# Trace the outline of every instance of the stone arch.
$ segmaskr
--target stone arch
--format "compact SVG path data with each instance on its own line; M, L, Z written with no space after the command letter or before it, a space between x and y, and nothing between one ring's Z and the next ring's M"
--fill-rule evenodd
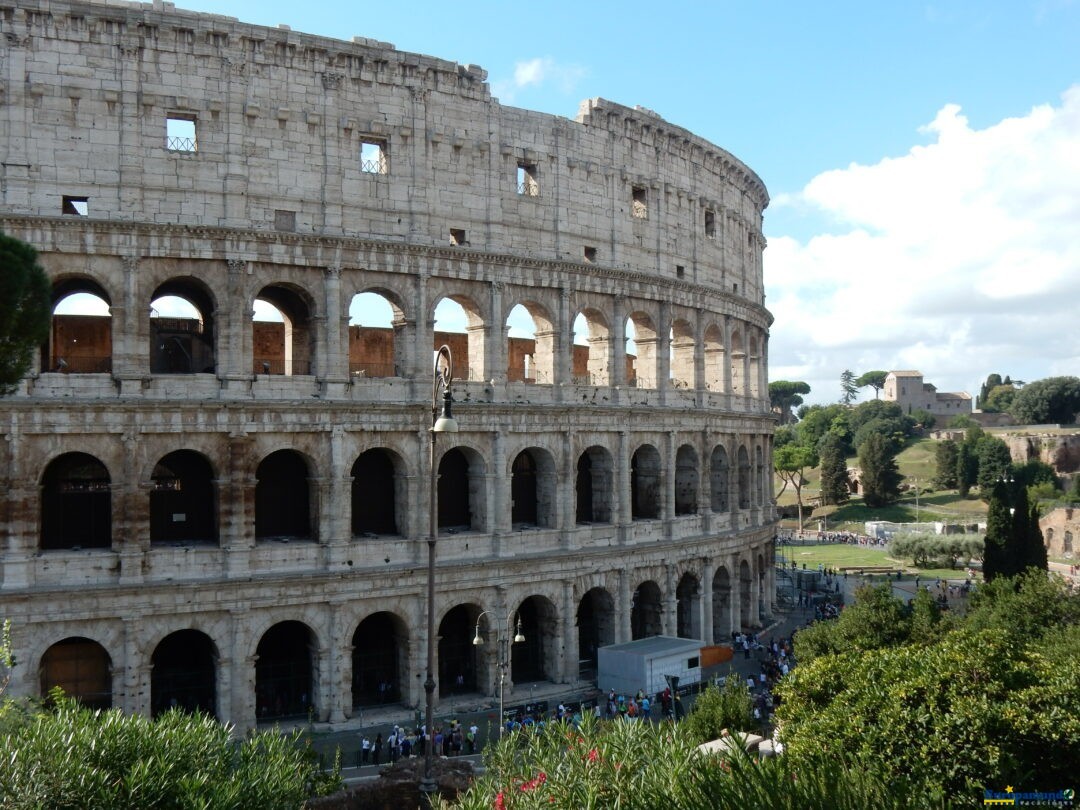
M484 531L486 522L484 491L486 472L486 465L482 456L473 448L463 445L458 445L445 451L439 460L438 473L438 527L450 531Z
M611 523L614 510L613 499L614 491L614 467L612 455L605 447L594 445L585 449L578 458L575 483L576 501L576 524Z
M156 717L172 708L217 717L216 683L219 652L211 638L200 630L186 629L173 632L158 643L151 657L151 714Z
M744 360L746 356L746 346L742 329L737 328L732 331L731 338L731 349L729 355L731 388L730 393L742 395L747 394L744 366Z
M63 639L49 646L40 659L39 673L40 693L44 698L55 687L62 689L65 695L92 709L107 709L112 707L113 698L112 683L112 660L105 648L96 641L82 636L71 636Z
M740 600L739 611L740 628L747 629L754 625L752 598L753 578L750 566L745 559L739 562L739 594Z
M257 646L255 669L256 715L258 722L307 717L310 712L315 712L315 695L317 655L317 641L314 633L308 625L300 621L290 620L276 623L263 634Z
M409 632L405 621L393 612L379 611L368 616L359 623L352 637L352 679L351 694L353 707L384 705L401 701L408 680L409 668Z
M699 473L697 452L690 444L684 444L679 447L676 454L675 487L675 515L681 515L696 514L698 507Z
M40 371L68 373L108 373L112 371L112 355L114 320L111 315L112 299L108 291L95 279L86 276L76 275L54 280L51 293L52 309L49 336L41 348ZM83 312L61 312L77 301L81 304L69 308Z
M579 602L576 615L576 620L578 631L578 677L584 680L595 679L598 669L598 649L615 643L615 609L613 597L605 588L597 586L586 592Z
M351 532L354 537L378 535L400 535L399 515L404 515L408 509L405 466L400 456L392 450L380 447L369 449L359 455L351 468Z
M523 600L516 611L516 619L526 640L512 644L510 677L513 684L533 681L556 680L559 642L559 618L554 604L546 596L532 595Z
M1062 554L1065 555L1073 553L1073 537L1072 532L1068 530L1064 530L1063 537Z
M726 391L724 383L725 349L722 329L716 323L711 323L705 330L703 338L704 365L705 375L705 386L707 390L718 392Z
M627 362L632 370L627 379L628 384L645 389L654 389L658 387L658 354L659 334L653 318L643 311L637 310L627 315L627 334L633 333L634 355L627 355Z
M741 511L751 508L751 467L748 453L744 445L740 445L737 452L738 467L737 472L738 500L738 507Z
M710 502L711 510L715 513L727 512L730 508L730 467L727 451L723 445L717 444L712 451L710 459Z
M438 680L440 697L478 691L479 667L477 647L473 642L476 626L482 610L478 605L470 603L459 604L447 611L440 622L438 632Z
M661 635L663 631L662 618L662 592L659 585L654 580L646 580L638 585L632 595L631 626L632 640Z
M532 337L507 337L507 380L511 382L526 382L542 384L553 384L554 378L556 348L558 336L554 320L546 306L534 300L525 299L508 309L508 321L514 314L514 310L519 307L525 311L531 319L533 324Z
M661 516L662 495L661 490L661 471L662 467L660 454L654 446L646 444L640 446L634 453L631 459L631 510L633 519L655 519Z
M282 449L271 453L262 459L256 470L255 503L255 540L286 539L309 539L313 538L312 523L311 469L308 462L302 454L294 450Z
M217 481L211 463L203 454L192 450L178 450L169 453L159 460L152 471L149 497L150 529L151 545L165 543L218 543Z
M579 310L574 320L575 335L571 345L572 357L572 375L575 383L601 386L611 385L612 380L611 363L612 347L610 329L607 319L600 310L590 306L586 306ZM579 333L579 325L584 327L586 345L579 344L582 337Z
M348 358L350 378L369 378L402 377L408 365L409 346L406 331L407 325L406 308L400 295L388 287L375 285L358 290L349 301L348 348Z
M216 339L214 317L217 306L213 293L199 278L184 276L167 280L156 288L150 298L149 323L149 361L151 374L179 374L214 373L216 369ZM187 305L178 308L169 299L179 299Z
M714 637L710 641L714 643L725 640L732 626L732 587L730 574L725 566L721 565L716 569L711 587L713 591L713 629Z
M252 320L253 340L253 373L291 376L313 374L317 340L313 323L317 308L307 291L292 283L278 282L263 287L256 295L254 300L270 305L281 317L281 322Z
M746 388L746 393L753 397L759 397L763 395L760 389L760 370L762 359L762 341L760 335L754 334L749 334L748 339L749 369L749 377Z
M755 505L760 507L764 505L766 501L766 494L767 484L763 449L759 443L754 450L754 485L753 500Z
M536 447L529 447L517 454L511 464L511 522L516 527L534 527L551 528L555 526L556 476L554 459L548 450Z
M40 550L110 548L112 544L112 519L111 478L105 465L92 455L80 452L60 454L45 467L41 479Z
M433 352L444 344L450 347L454 360L454 379L480 381L485 380L486 355L485 350L485 338L488 325L484 310L475 300L467 295L455 293L441 295L434 297L430 313L432 320L437 319L436 311L443 300L447 299L463 312L465 323L464 332L448 331L437 327L434 333Z
M695 357L696 343L694 326L688 320L677 318L673 320L670 332L670 375L671 385L676 388L691 389L696 387Z
M681 577L676 588L677 616L676 626L677 630L677 636L683 638L700 639L702 635L701 620L701 590L699 577L690 572L686 572Z

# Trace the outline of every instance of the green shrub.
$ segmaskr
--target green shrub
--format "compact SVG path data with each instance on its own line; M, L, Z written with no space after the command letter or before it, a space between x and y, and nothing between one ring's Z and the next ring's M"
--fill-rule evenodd
M680 729L693 741L700 743L719 738L723 729L745 731L757 730L760 724L753 718L753 702L746 685L739 677L729 677L722 688L711 685L696 698L692 711L680 725Z

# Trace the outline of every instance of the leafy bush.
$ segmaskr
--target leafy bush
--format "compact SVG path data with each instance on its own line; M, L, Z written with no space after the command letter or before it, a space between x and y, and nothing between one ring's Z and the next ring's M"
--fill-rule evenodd
M206 716L169 712L154 721L118 710L92 711L62 697L51 710L38 710L0 742L0 806L12 810L48 807L54 810L103 810L135 808L195 808L241 810L284 809L298 810L309 797L334 792L340 783L338 770L324 774L313 752L301 743L298 734L259 733L241 741L231 739L229 728Z
M692 710L680 727L691 739L699 743L719 738L723 729L746 731L755 730L760 726L753 716L753 702L745 683L739 677L729 677L722 688L711 685L696 698Z

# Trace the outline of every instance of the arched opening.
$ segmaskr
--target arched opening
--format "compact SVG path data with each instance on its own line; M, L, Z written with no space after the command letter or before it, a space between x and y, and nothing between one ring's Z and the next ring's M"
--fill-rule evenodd
M477 621L481 611L478 606L471 604L460 604L451 609L440 622L438 646L439 694L443 696L478 691L477 667L478 648L473 643Z
M67 697L73 698L89 709L109 709L112 705L112 669L110 656L99 643L84 637L69 637L50 646L42 656L40 670L40 687L42 697L46 696L55 687L59 687Z
M576 520L577 524L608 523L612 522L613 470L613 463L611 455L605 448L598 446L591 446L580 455L577 463L576 490Z
M354 296L349 307L348 343L349 351L349 371L352 378L379 378L404 376L403 370L407 367L407 341L403 335L406 325L404 312L391 298L377 291L367 291Z
M291 285L275 284L263 288L254 300L252 321L253 339L253 374L289 375L312 375L315 347L315 335L312 326L313 307L306 293Z
M729 494L730 490L728 454L723 446L717 444L712 451L710 462L710 496L711 508L713 512L727 512L729 508Z
M389 451L377 448L366 451L358 457L351 470L352 481L351 490L352 536L395 535L400 534L397 518L399 495L398 490L403 483L396 470L395 459Z
M632 595L631 626L632 640L662 635L662 597L660 588L655 581L649 580L640 584Z
M731 341L730 364L731 393L742 395L747 394L744 364L746 353L742 331L736 330L732 332Z
M752 611L752 594L753 580L749 564L745 560L740 563L739 569L740 627L745 630L750 628L753 624Z
M314 639L310 630L305 624L297 621L286 621L274 625L264 634L257 647L255 668L256 714L259 722L305 717L314 711L313 679Z
M1068 555L1073 553L1073 536L1071 531L1065 530L1063 534L1063 545L1062 549L1063 555Z
M676 456L675 487L675 515L697 514L697 500L699 484L697 453L690 445L683 445L678 448Z
M762 342L758 337L754 336L748 340L749 362L749 377L746 388L749 395L756 398L762 396L760 389L761 350Z
M673 321L670 331L670 370L669 374L672 387L684 389L695 389L695 342L693 326L687 320L677 319Z
M82 278L69 278L54 284L52 292L53 309L49 337L41 352L41 372L84 373L108 373L112 371L112 320L110 312L111 302L105 290L93 280Z
M602 313L598 310L591 308L585 308L578 313L573 321L574 337L571 349L572 379L577 384L602 386L611 385L611 340L609 327Z
M434 309L434 338L432 350L437 351L440 346L447 345L451 350L454 363L454 379L485 381L485 324L481 309L468 297L456 295L440 299Z
M676 589L677 611L677 635L682 638L701 639L700 613L700 584L698 578L690 573L685 573L679 581Z
M508 314L506 325L508 329L507 348L507 382L519 382L549 384L554 383L554 363L555 331L551 317L542 305L528 301L515 305Z
M260 462L256 471L255 504L255 532L257 540L282 539L310 539L312 535L310 512L309 473L307 464L299 453L289 450L281 450L270 454Z
M527 448L515 457L511 470L512 522L516 528L537 527L550 528L555 525L554 505L555 501L555 471L553 459L547 451L539 448Z
M633 519L654 519L660 517L661 499L661 462L659 452L652 445L643 445L636 450L631 459L631 510Z
M469 462L461 448L452 448L445 453L439 463L438 496L438 523L440 529L469 530L472 522L470 503Z
M728 570L723 566L719 566L714 574L712 586L713 590L713 628L714 638L710 641L714 643L725 640L732 628L731 580Z
M172 708L192 713L202 713L216 718L216 685L217 657L216 647L207 635L197 630L187 629L170 634L158 644L152 656L151 683L151 706L152 716L156 717Z
M149 495L150 517L150 539L152 544L167 543L217 543L217 514L214 475L208 460L200 454L190 450L180 450L168 454L157 463L152 474L152 488Z
M94 457L84 453L65 453L52 461L46 468L42 477L41 518L41 550L107 548L111 547L111 478L105 466Z
M576 617L578 633L578 675L583 681L596 679L598 667L598 649L614 643L615 639L614 601L609 592L602 587L594 587L587 592L579 603Z
M352 702L354 708L398 703L402 698L402 685L408 670L408 631L403 621L395 615L384 611L368 616L358 626L352 638Z
M159 286L151 297L149 318L150 358L150 373L155 374L179 374L214 373L216 366L213 315L215 308L214 300L205 285L195 278L186 277L171 280Z
M658 333L650 317L642 312L634 312L629 315L626 322L626 356L628 367L627 381L629 385L647 389L657 389L657 355Z
M751 470L749 458L746 448L741 445L738 450L738 507L742 510L749 509L751 505Z
M761 446L756 446L754 453L755 457L754 482L755 482L753 495L754 505L761 507L766 501L766 494L767 484L763 450Z
M558 635L558 621L555 606L544 596L530 596L521 603L516 613L525 641L512 644L510 677L513 683L534 682L544 680L554 680L557 657Z
M719 392L724 391L724 375L725 355L722 330L715 324L711 324L706 328L703 339L705 386L708 390Z

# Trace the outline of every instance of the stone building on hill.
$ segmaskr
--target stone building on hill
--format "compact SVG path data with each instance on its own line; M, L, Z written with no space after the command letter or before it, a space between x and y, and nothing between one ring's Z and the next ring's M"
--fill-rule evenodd
M972 398L967 392L948 393L938 392L933 384L923 382L923 373L915 370L898 370L887 373L883 392L883 399L899 403L905 412L909 414L917 410L924 410L939 418L948 418L960 415L972 415Z
M767 390L769 312L764 308L762 214L769 200L761 180L733 155L648 111L592 98L573 120L499 105L483 71L366 39L342 41L151 4L22 0L0 7L0 230L34 244L52 283L56 314L39 366L0 407L4 441L0 442L0 616L12 619L17 659L11 694L36 695L57 684L86 702L151 715L173 706L205 709L241 728L301 716L340 725L365 705L422 703L427 633L425 592L433 349L446 342L453 351L458 433L438 440L437 696L490 694L498 680L494 645L471 644L481 612L520 618L526 642L514 644L509 683L586 684L603 645L661 634L712 641L761 622L773 591L772 417ZM393 312L390 327L349 326L351 302L373 293ZM464 330L435 330L435 307L448 299L464 310ZM533 320L533 336L508 338L506 317L519 304ZM252 319L259 305L277 312L276 321Z

